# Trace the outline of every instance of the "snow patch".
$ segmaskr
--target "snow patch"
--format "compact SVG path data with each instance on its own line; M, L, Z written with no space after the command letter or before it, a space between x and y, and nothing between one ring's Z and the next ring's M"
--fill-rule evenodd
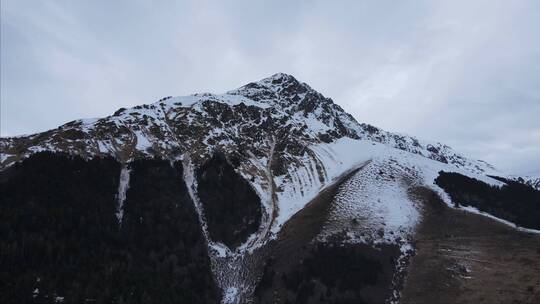
M136 137L136 149L140 151L145 152L148 148L152 147L152 145L146 135L144 134L140 131L135 131L133 132Z
M410 241L417 225L420 221L420 207L410 199L407 192L409 185L407 173L385 162L373 161L358 172L350 179L340 186L339 191L334 199L329 219L324 229L323 238L340 232L343 226L349 227L347 234L349 242L405 244ZM401 249L407 251L407 247Z
M128 165L123 165L120 172L119 185L117 195L117 199L118 203L116 216L120 224L122 223L123 215L123 204L126 198L127 191L129 187L130 176L131 170Z
M235 299L236 300L238 293L238 289L235 287L229 287L225 292L224 298L222 302L225 303L234 303Z
M453 209L463 210L476 214L482 215L490 218L498 222L499 222L516 229L520 231L529 233L540 234L540 230L532 229L521 227L511 222L494 216L488 213L481 211L478 209L472 206L460 206L456 208L451 205L450 207L455 208Z

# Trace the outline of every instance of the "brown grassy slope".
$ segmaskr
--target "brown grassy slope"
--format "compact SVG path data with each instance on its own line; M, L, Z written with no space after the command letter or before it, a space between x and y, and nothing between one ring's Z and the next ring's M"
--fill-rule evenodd
M414 188L410 194L424 203L425 209L425 216L418 232L416 244L417 251L415 256L411 259L405 284L402 293L401 303L502 303L540 303L540 236L521 232L486 217L448 208L435 193L425 188Z

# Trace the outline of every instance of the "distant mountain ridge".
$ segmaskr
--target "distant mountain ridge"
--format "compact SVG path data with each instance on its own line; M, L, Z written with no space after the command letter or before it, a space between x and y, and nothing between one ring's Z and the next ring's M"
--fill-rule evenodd
M518 177L513 177L514 180L521 182L534 188L538 190L540 190L540 176L522 176Z

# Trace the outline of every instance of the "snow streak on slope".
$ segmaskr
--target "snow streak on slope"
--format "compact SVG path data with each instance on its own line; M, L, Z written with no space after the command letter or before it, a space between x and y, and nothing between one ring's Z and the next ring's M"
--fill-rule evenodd
M276 187L272 170L272 163L274 159L275 144L275 140L273 137L269 145L268 159L266 161L265 171L266 183L266 192L262 189L259 190L259 196L263 204L265 213L261 222L260 228L257 233L257 237L254 244L250 245L248 249L252 250L263 244L267 241L276 217L279 211L278 207L277 198L275 191Z
M187 157L183 159L184 176L184 180L189 193L190 197L194 204L196 211L198 215L202 230L204 236L207 241L209 248L209 255L214 256L225 257L230 250L224 244L212 241L209 237L207 223L204 214L204 210L200 201L197 194L197 182L194 175L194 169L190 159Z
M129 187L130 175L131 171L127 164L123 165L121 169L119 181L119 185L117 197L118 203L116 216L121 226L122 223L123 213L123 204L126 198L126 194Z
M540 230L521 227L511 222L494 216L486 212L481 211L476 208L472 206L460 206L458 209L464 210L473 213L485 216L490 218L496 221L504 224L520 231L528 233L540 234Z

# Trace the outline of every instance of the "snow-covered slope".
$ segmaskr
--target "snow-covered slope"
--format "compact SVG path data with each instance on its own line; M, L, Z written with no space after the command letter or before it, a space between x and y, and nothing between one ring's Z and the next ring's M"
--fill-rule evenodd
M415 226L420 222L421 210L411 198L408 190L415 186L422 186L430 188L444 198L448 206L452 206L451 201L443 190L434 183L440 171L455 172L477 179L491 185L501 186L505 183L481 173L475 172L466 167L461 167L441 162L379 143L368 140L359 140L347 138L343 138L328 144L320 144L313 148L324 161L325 166L332 177L336 177L348 168L353 168L359 164L367 164L342 186L333 204L330 220L321 237L326 237L339 232L345 222L356 221L360 219L361 225L352 225L355 229L349 230L348 236L352 242L399 243L407 247L413 235ZM299 193L296 197L283 198L279 200L290 213L297 211L294 207L301 209L303 200ZM278 219L278 223L282 223L288 216L281 213ZM289 195L296 192L292 189L286 192Z
M534 177L526 177L526 184L530 185L534 188L538 190L540 190L540 177L536 176Z
M523 183L532 187L538 190L540 190L540 176L536 175L526 175L522 176L510 176L510 178L519 182Z

